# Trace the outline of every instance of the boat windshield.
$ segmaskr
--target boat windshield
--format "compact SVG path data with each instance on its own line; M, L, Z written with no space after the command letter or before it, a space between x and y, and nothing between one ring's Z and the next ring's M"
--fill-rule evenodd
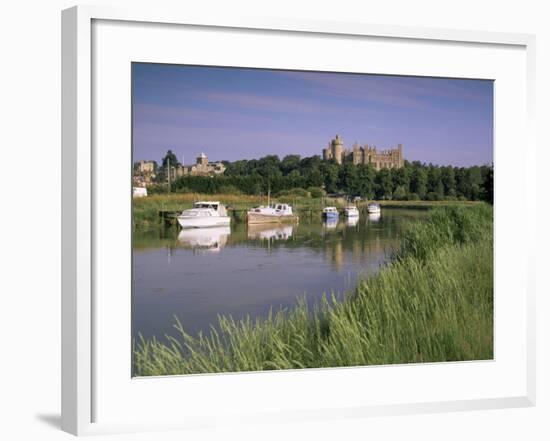
M216 204L209 204L199 203L195 203L194 206L194 208L201 209L211 209L216 210L218 209L218 205Z
M182 213L186 216L193 217L207 217L212 216L212 215L211 211L205 210L187 210Z

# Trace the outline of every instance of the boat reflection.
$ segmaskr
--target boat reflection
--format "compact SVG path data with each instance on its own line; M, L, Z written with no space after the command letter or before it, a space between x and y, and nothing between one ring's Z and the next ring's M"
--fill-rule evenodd
M211 251L220 251L227 243L228 237L231 232L230 226L224 226L222 227L184 229L179 232L178 237L178 241L183 247L200 250Z
M292 236L294 229L294 225L284 225L275 226L272 224L249 224L247 228L247 239L274 240L287 240Z
M355 217L346 217L345 221L345 225L348 227L353 227L357 225L359 221L359 217L357 216L353 216Z
M381 213L369 213L368 216L368 221L373 222L377 222L379 221L381 217Z
M338 225L338 218L326 218L323 222L323 226L324 226L326 230L331 230L336 229L336 228Z

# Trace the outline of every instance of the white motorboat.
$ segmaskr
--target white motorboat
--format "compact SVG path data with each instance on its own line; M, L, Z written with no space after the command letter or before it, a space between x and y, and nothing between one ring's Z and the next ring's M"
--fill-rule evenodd
M177 217L179 225L183 228L198 228L224 226L230 225L230 218L224 205L216 201L202 201L193 203L193 208L185 210Z
M324 218L327 219L338 219L339 215L337 208L332 206L330 207L326 207L324 208L322 213Z
M379 204L373 203L371 203L367 205L367 210L369 214L378 213L382 212L381 211L381 208Z
M350 217L359 217L359 211L356 206L352 205L345 207L344 212L345 216Z
M250 209L247 213L247 218L248 224L276 223L291 222L296 222L299 220L298 216L293 214L292 207L287 204L276 204L272 206L261 206Z

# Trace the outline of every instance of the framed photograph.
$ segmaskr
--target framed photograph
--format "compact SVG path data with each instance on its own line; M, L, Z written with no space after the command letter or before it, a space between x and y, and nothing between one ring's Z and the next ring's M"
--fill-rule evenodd
M535 404L534 219L523 215L524 235L511 234L520 214L535 211L533 161L534 36L526 35L292 20L192 17L179 10L170 14L78 6L62 12L63 96L63 161L62 426L68 433L87 434L219 426L236 420L274 422L527 406Z

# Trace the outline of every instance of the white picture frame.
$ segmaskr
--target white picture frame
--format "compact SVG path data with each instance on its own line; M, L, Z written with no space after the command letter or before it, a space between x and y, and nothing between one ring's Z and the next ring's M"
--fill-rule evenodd
M93 154L97 112L94 88L98 73L93 63L99 47L93 27L98 22L141 25L194 27L216 32L227 30L282 33L289 39L305 35L406 42L412 46L427 43L435 45L451 44L497 51L508 48L521 54L522 65L517 67L519 77L524 78L525 93L521 94L517 114L524 123L517 134L526 136L523 150L526 163L536 160L533 125L534 97L534 64L535 38L531 35L374 25L370 24L303 21L270 18L204 17L189 16L183 8L165 13L152 10L120 10L107 7L79 6L62 11L62 335L62 429L77 435L145 430L160 430L220 425L231 421L236 413L224 415L223 406L209 414L164 418L158 414L137 422L125 417L97 418L101 400L97 395L98 385L103 384L96 367L96 360L105 347L95 341L94 319L105 307L95 302L97 241L102 232L97 229L95 214L103 203L95 189L101 162ZM522 354L516 380L521 386L518 393L482 393L477 398L466 399L455 396L445 396L436 400L420 396L407 400L387 401L383 404L364 405L352 403L348 406L337 400L335 405L320 408L303 406L299 409L280 407L255 413L234 408L244 425L248 421L278 422L381 415L392 415L496 408L533 406L535 402L535 337L534 228L530 228L520 258L525 265L520 302L524 307L517 309L520 324L526 327L521 332L522 339L517 344ZM253 382L255 388L275 378L288 387L293 376L302 375L298 381L305 382L306 376L288 371L283 374L248 374L233 382L240 385ZM500 155L498 146L495 157L496 176L495 191L496 205L505 198L506 154ZM333 369L330 374L333 382L340 376L359 378L367 371ZM525 185L535 183L534 173L528 173L526 167L520 167L519 179ZM536 204L535 194L524 194L524 209L534 212ZM497 234L494 255L504 256L511 251L500 245ZM147 379L150 389L167 383L165 379ZM194 381L216 383L219 376L206 376ZM325 375L316 369L305 374L311 377ZM458 363L456 372L470 369L467 365ZM497 212L495 223L506 222ZM498 321L500 304L496 302L496 315ZM422 74L421 66L410 74ZM496 147L500 143L497 130Z

